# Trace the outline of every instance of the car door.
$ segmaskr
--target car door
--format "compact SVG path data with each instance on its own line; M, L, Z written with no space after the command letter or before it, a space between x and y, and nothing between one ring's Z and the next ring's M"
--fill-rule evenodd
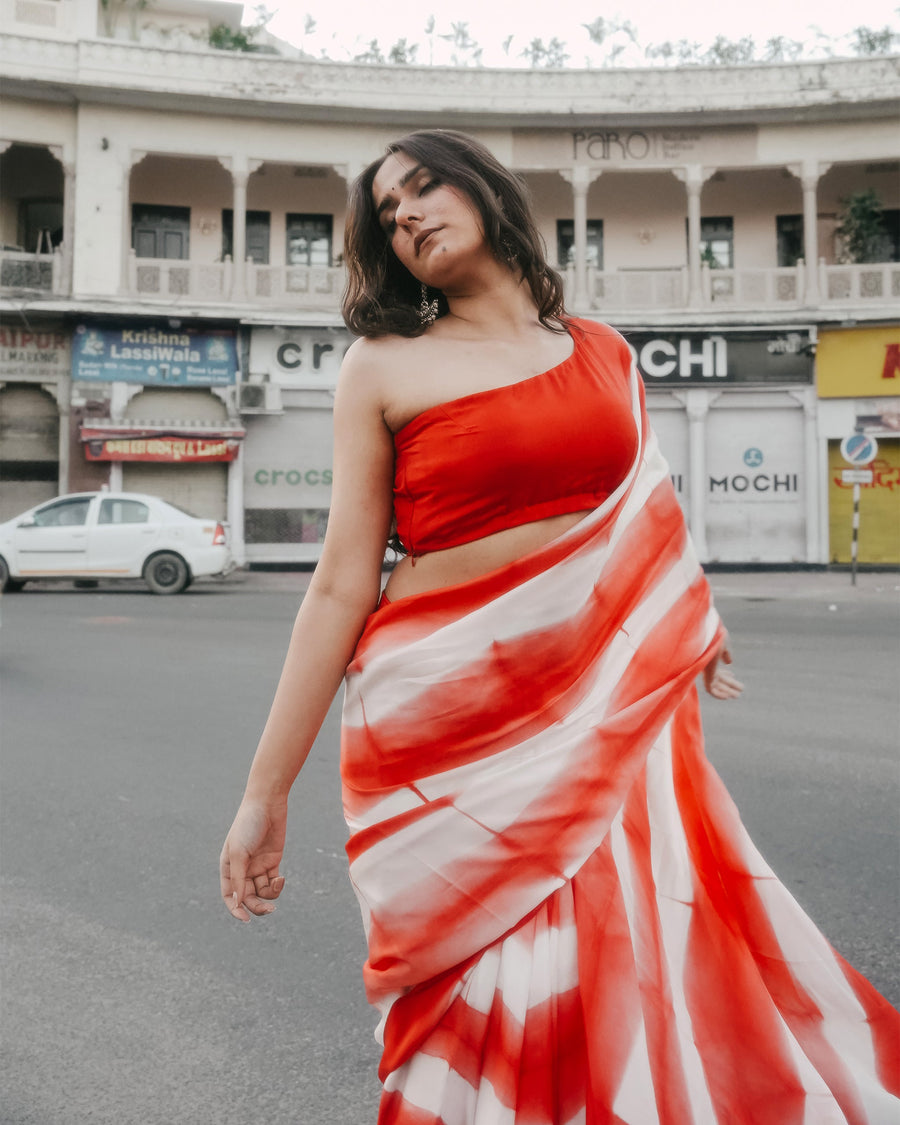
M87 558L87 526L92 496L75 496L58 499L35 510L31 517L21 522L15 530L15 541L19 575L31 577L76 574L84 571Z
M101 497L96 521L92 521L88 530L87 565L93 575L140 576L143 560L160 533L160 520L151 505L138 498L112 495Z

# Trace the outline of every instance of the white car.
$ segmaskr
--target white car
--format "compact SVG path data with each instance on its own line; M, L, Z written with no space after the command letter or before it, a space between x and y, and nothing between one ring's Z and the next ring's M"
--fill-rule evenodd
M227 541L225 525L214 519L199 519L158 498L138 493L104 491L69 494L35 507L0 525L0 590L19 590L29 579L61 578L87 580L118 578L142 578L154 594L174 594L183 590L197 577L227 574L234 567Z

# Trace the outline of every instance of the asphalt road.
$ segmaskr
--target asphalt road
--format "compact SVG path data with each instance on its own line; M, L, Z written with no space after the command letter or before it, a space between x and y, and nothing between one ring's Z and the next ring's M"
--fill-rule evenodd
M244 927L230 920L217 898L216 862L270 698L306 575L253 575L193 588L177 598L155 598L134 587L82 591L50 585L3 597L0 661L3 682L2 943L3 1125L172 1125L364 1125L374 1121L378 1092L375 1017L362 996L360 968L364 952L358 909L347 879L338 780L336 706L294 794L285 869L289 883L275 916ZM709 755L724 777L758 846L831 941L896 1004L900 1001L900 969L895 958L898 915L898 655L898 576L863 574L855 591L846 575L713 575L717 599L733 637L746 694L737 704L705 704Z

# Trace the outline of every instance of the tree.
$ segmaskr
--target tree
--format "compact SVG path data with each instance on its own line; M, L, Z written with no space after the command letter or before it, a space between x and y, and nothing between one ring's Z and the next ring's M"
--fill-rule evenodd
M234 31L226 24L219 24L212 27L209 32L208 41L210 46L216 49L243 52L256 52L261 48L254 42L273 17L275 13L268 10L263 3L255 6L254 10L256 18L253 24ZM305 31L309 31L309 16L307 16Z
M842 241L842 259L852 263L878 262L888 260L889 252L889 240L884 220L882 203L873 188L858 191L841 200L841 209L838 216L839 221L836 230Z
M373 64L382 64L386 61L377 39L372 39L369 44L366 50L354 56L353 61L357 62Z
M468 22L451 23L451 33L438 36L452 45L454 49L451 59L452 66L480 65L483 50L470 35Z
M890 53L896 45L900 43L900 35L893 30L886 24L882 29L875 29L865 26L860 26L854 29L854 39L853 48L856 55L865 56Z
M563 68L569 56L565 51L565 44L555 37L548 44L544 44L543 39L535 38L521 53L521 57L528 59L531 67L535 69L540 68Z
M402 38L395 43L388 52L387 61L392 64L401 65L411 65L415 63L418 46L414 44L409 45L406 38Z
M803 53L803 45L801 41L791 39L778 35L768 39L765 46L763 60L765 62L782 62L795 60Z

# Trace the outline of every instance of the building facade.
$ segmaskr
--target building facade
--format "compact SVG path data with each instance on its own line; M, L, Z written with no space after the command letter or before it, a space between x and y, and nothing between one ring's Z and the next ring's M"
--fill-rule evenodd
M0 53L5 73L0 168L0 519L60 492L104 483L149 491L206 515L228 519L237 556L249 562L302 562L317 558L327 518L331 477L331 406L340 358L351 341L338 313L344 278L341 255L348 183L397 136L417 127L458 127L478 137L527 181L550 257L564 274L570 312L611 323L627 337L648 389L649 404L701 557L719 563L821 564L840 560L844 494L834 483L840 437L861 427L878 436L886 462L875 475L871 562L900 562L900 547L886 530L900 515L893 446L900 379L898 318L900 187L896 116L900 101L900 60L893 57L715 68L578 71L401 68L321 62L210 50L204 35L212 23L239 23L241 4L165 0L116 25L97 0L4 0ZM837 228L843 199L871 188L884 207L885 235L877 262L848 263Z

